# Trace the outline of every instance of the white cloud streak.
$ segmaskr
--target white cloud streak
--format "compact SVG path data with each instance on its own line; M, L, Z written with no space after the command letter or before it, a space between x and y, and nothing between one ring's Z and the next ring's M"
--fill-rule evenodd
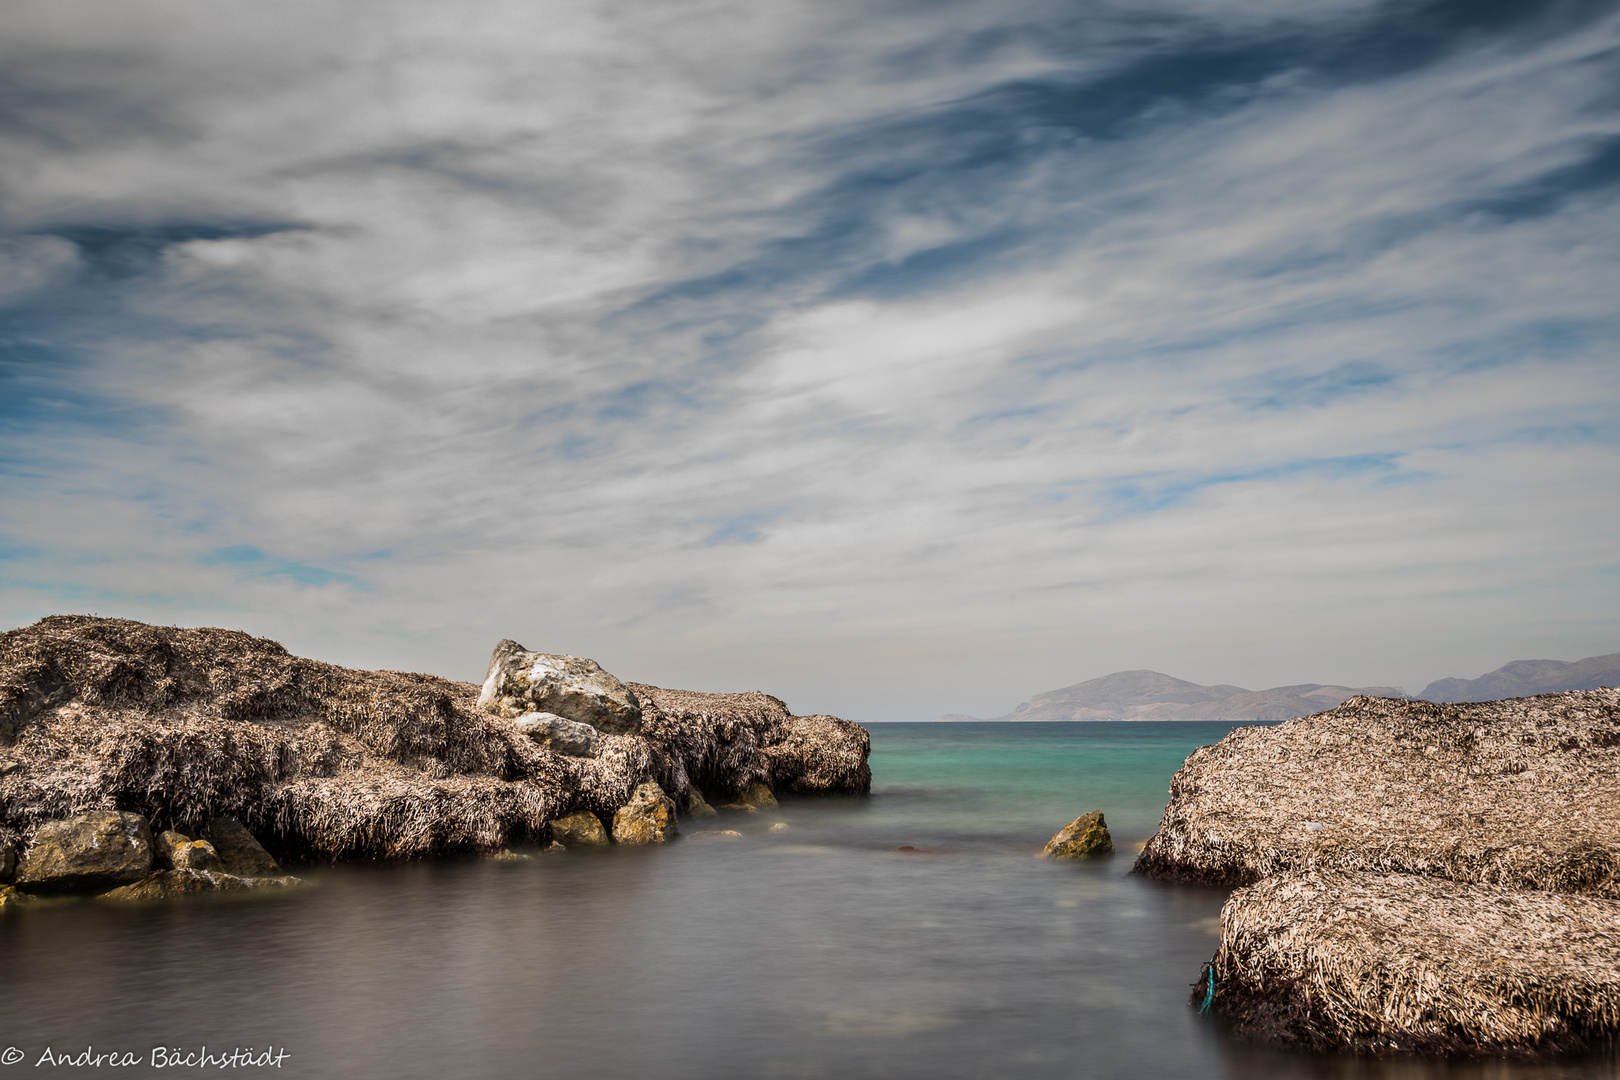
M960 117L1009 85L1103 77L1207 39L1332 34L1369 17L1361 5L1191 4L1163 9L1153 38L1140 18L1098 7L1083 34L1045 41L1051 7L701 4L634 8L583 2L460 9L411 4L240 8L198 20L167 4L24 5L9 37L16 80L0 142L0 274L7 294L46 312L9 339L68 359L13 367L31 405L6 428L0 607L14 623L65 609L234 624L338 661L475 676L497 637L594 656L625 677L705 688L766 687L797 707L875 719L1001 712L1030 693L1120 668L1149 666L1201 681L1423 683L1534 653L1568 658L1617 648L1616 237L1613 188L1571 189L1544 213L1499 208L1616 135L1612 19L1566 35L1497 35L1379 78L1328 79L1285 65L1229 100L1157 106L1106 138L1010 110L999 155L961 158ZM85 228L126 229L215 225L158 246L137 272L99 276ZM49 318L50 304L93 306L96 319Z

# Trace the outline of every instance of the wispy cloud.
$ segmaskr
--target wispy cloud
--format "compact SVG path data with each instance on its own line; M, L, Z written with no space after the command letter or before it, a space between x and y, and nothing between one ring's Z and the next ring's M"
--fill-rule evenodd
M0 51L0 497L6 510L0 606L12 623L85 602L163 621L224 619L336 660L474 676L497 637L594 656L626 676L693 686L773 688L797 706L869 717L1000 712L1031 691L1123 667L1158 666L1201 681L1423 683L1525 654L1584 655L1620 647L1612 553L1620 536L1617 331L1620 21L1614 4L1182 2L1153 5L697 3L629 8L580 1L458 12L431 4L227 6L181 20L162 5L18 4Z

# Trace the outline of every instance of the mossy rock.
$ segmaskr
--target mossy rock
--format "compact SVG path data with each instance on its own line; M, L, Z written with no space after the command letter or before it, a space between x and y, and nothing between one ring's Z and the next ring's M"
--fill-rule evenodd
M693 818L705 818L717 816L717 812L705 799L701 791L695 786L690 786L688 793L688 801L687 814Z
M600 819L589 811L581 810L554 820L551 824L552 836L566 848L607 846L610 842L609 836Z
M639 785L628 803L616 812L613 822L613 838L616 843L628 845L640 845L664 843L678 834L675 804L656 783L650 781Z
M1077 818L1053 836L1043 851L1043 857L1056 859L1077 860L1113 854L1115 850L1102 811L1095 810Z
M16 870L15 884L40 892L98 891L138 881L151 872L155 847L147 820L138 814L115 811L88 811L63 820L49 822L39 828Z

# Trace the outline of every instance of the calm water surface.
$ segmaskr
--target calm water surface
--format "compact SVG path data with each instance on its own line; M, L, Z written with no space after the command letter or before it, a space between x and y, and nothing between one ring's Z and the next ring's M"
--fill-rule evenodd
M76 903L0 918L0 1049L16 1046L26 1057L0 1075L38 1075L42 1051L187 1049L285 1048L282 1068L212 1071L307 1077L1115 1077L1549 1080L1620 1075L1615 1058L1531 1067L1494 1063L1377 1062L1271 1053L1234 1043L1184 1005L1201 963L1213 952L1223 891L1162 885L1127 877L1132 852L1155 828L1172 774L1193 747L1220 739L1230 725L1188 723L873 725L872 798L791 803L770 814L689 824L686 838L661 849L556 854L518 865L472 862L308 871L313 888L286 897L192 901L131 908ZM1033 857L1053 831L1081 812L1104 809L1122 855L1086 865L1053 865ZM172 1076L197 1069L69 1068L71 1073ZM744 830L742 840L715 839L697 829Z

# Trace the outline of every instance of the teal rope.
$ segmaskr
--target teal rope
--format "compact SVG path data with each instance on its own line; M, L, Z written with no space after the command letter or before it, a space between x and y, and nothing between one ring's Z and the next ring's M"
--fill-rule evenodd
M1211 1007L1215 994L1213 963L1207 968L1208 978L1208 989L1204 1000L1198 1011L1200 1015L1204 1015L1208 1013Z

